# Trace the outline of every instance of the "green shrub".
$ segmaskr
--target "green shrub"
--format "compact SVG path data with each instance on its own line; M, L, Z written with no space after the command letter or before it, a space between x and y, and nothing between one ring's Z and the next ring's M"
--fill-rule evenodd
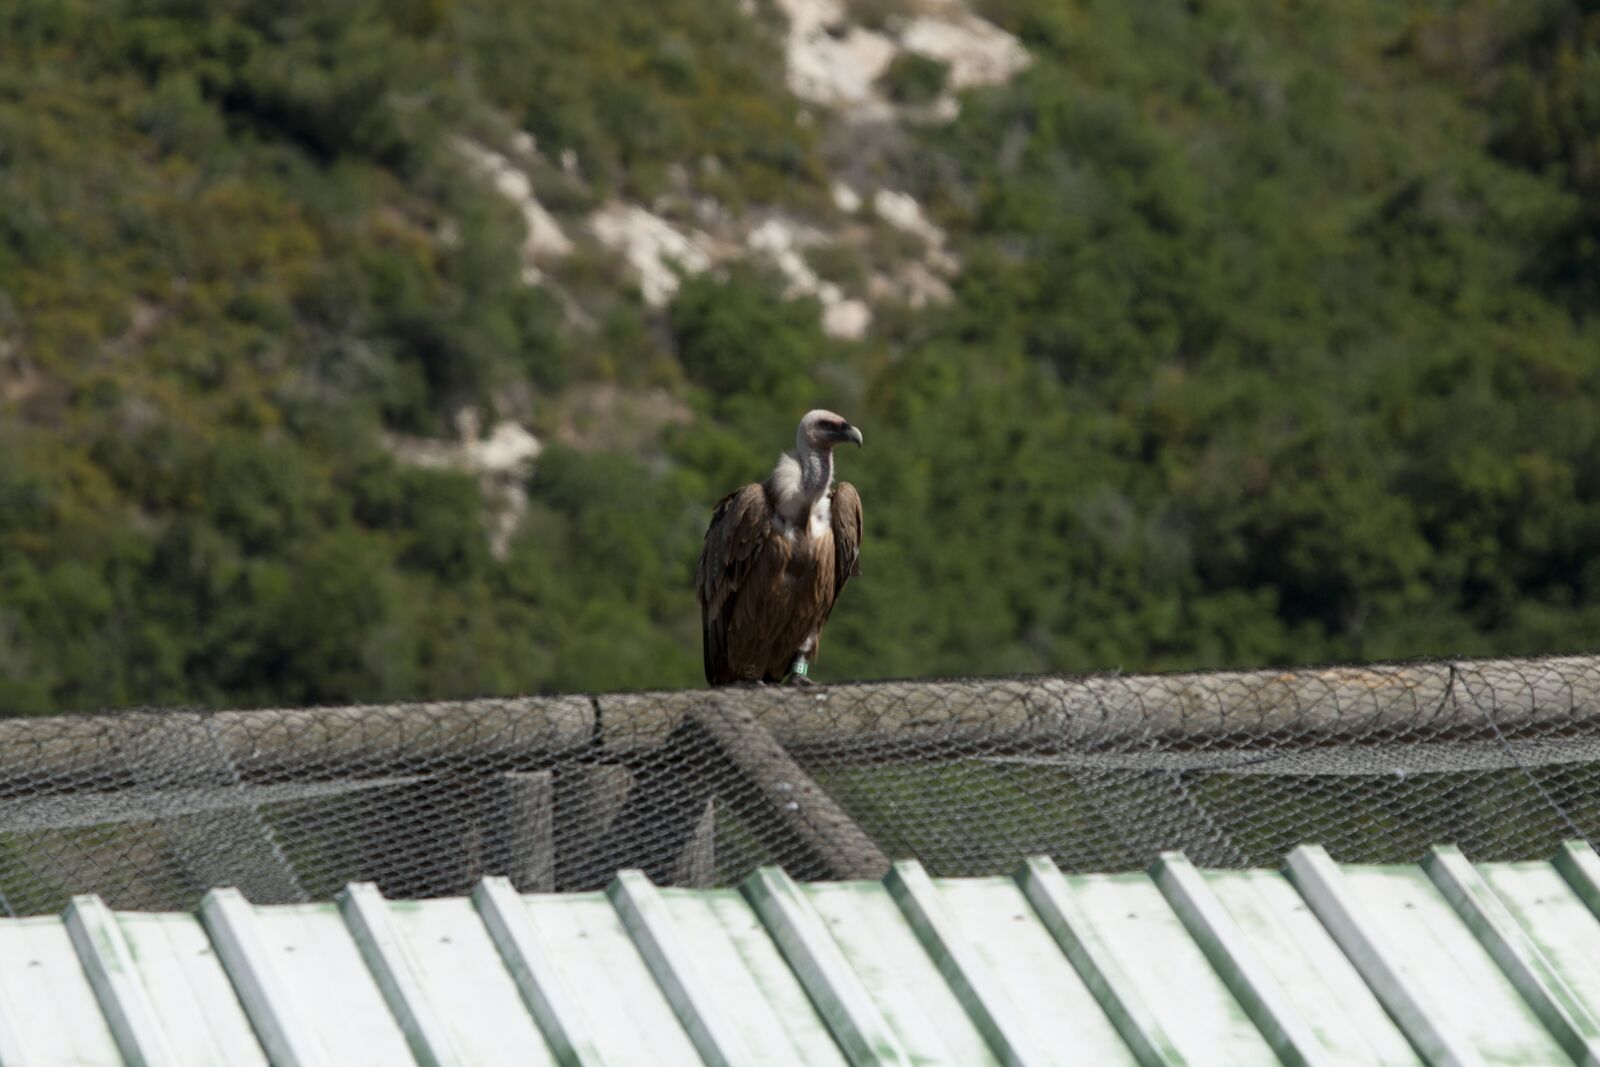
M913 105L930 103L944 91L949 77L949 65L943 61L911 51L899 53L878 79L885 94L897 103Z

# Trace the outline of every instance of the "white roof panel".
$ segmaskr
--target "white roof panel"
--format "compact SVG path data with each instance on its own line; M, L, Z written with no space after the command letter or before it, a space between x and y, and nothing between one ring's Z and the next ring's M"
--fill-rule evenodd
M1254 870L1204 872L1203 880L1231 921L1246 949L1266 972L1266 979L1282 992L1287 1013L1304 1023L1319 1062L1367 1067L1417 1067L1422 1061L1383 1009L1380 1002L1292 885L1279 872Z
M49 916L0 921L0 1062L30 1065L120 1065L123 1061L63 921Z
M232 889L213 890L195 914L111 913L96 897L76 897L64 916L0 920L0 1064L10 1067L461 1065L896 1065L1065 1064L1553 1064L1600 1061L1600 858L1586 845L1569 845L1553 863L1470 863L1455 849L1439 848L1419 867L1340 866L1315 846L1297 850L1286 871L1200 871L1171 854L1145 874L1065 875L1046 859L1030 860L1014 878L933 879L915 863L899 863L884 881L800 884L766 869L735 890L658 889L638 872L622 872L605 893L519 895L505 879L485 879L470 898L388 902L372 885L352 885L332 904L254 906Z
M267 1062L232 986L201 923L190 914L117 913L113 919L127 945L137 978L145 994L174 1067L265 1067Z

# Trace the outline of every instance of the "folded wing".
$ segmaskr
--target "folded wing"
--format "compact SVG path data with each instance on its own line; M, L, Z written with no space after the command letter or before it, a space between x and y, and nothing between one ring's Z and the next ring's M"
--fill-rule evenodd
M747 586L771 531L772 508L761 483L753 483L724 497L716 506L705 540L696 575L696 590L701 605L704 666L707 682L714 685L739 679L730 658L729 629L740 590Z
M849 579L860 574L860 550L863 532L862 510L860 497L853 485L847 482L837 482L832 491L832 531L834 539L835 577L832 601L826 606L829 613Z

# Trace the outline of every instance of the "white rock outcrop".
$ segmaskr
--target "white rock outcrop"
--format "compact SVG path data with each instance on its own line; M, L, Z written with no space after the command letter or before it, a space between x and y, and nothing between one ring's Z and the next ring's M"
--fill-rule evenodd
M588 221L590 230L602 245L622 256L638 275L643 298L653 307L664 307L676 293L680 284L680 273L695 274L707 271L719 257L718 242L705 233L681 229L639 206L613 201L594 213Z
M702 273L716 266L746 257L770 262L786 278L788 297L815 296L823 306L822 325L831 336L854 339L863 335L871 320L871 310L861 301L848 298L838 286L819 278L806 262L802 250L833 240L818 229L780 216L767 217L740 236L733 220L721 219L719 230L730 231L726 239L699 230L678 226L636 205L613 201L592 215L587 225L600 244L622 256L637 275L644 300L653 307L665 307L678 292L682 276Z
M537 262L544 257L559 258L570 253L573 246L555 219L536 198L528 175L510 159L504 155L469 139L459 138L456 143L457 150L481 173L490 180L497 191L521 211L527 233L522 248L522 278L526 284L537 284L543 276ZM518 150L530 153L534 150L532 138L525 135L518 142Z
M943 244L945 237L942 231L926 220L919 203L909 194L886 189L879 189L874 193L873 206L875 214L894 227L919 237L929 244Z
M519 424L508 420L498 422L492 427L488 438L482 438L480 430L481 417L475 409L465 408L457 416L456 421L461 440L454 441L397 434L386 435L389 452L402 462L422 468L481 474L525 473L527 465L538 456L543 447L533 435Z
M498 421L485 439L481 434L481 416L475 408L463 408L456 417L459 442L397 434L385 434L385 443L391 455L403 463L427 469L456 471L477 476L487 507L488 540L492 556L500 561L508 557L511 541L527 510L525 480L543 446L524 426L509 420Z
M837 0L778 0L778 5L790 22L786 43L787 79L791 92L801 99L843 111L861 119L890 117L893 109L874 84L900 51L895 42L885 34L846 23L844 5Z
M945 279L934 273L924 262L909 260L898 265L891 274L875 273L868 283L867 293L874 301L896 301L915 309L948 301L953 295Z
M822 328L827 335L840 339L857 340L863 337L872 323L873 315L869 305L860 299L848 298L831 303L824 302L822 317Z
M791 91L802 100L832 108L854 121L880 121L894 117L896 109L876 84L896 57L908 51L946 62L950 69L948 89L952 91L1005 82L1029 64L1028 52L1014 36L969 11L959 0L923 0L920 14L890 23L882 32L849 23L847 6L839 0L776 0L789 22L786 44L787 81ZM953 118L960 110L948 94L921 113L941 121Z
M785 44L787 82L797 98L829 108L849 122L948 120L959 112L953 91L1005 81L1027 66L1030 56L1015 37L971 12L962 0L910 0L911 11L874 29L853 23L845 0L774 0L789 22ZM692 224L670 220L638 204L611 200L590 215L585 226L596 243L621 257L637 277L644 300L652 307L665 307L677 293L682 277L751 258L769 261L784 275L790 297L814 296L822 306L822 327L831 337L862 338L874 319L871 305L818 276L805 260L806 248L871 239L867 228L854 224L834 233L779 216L759 216L754 224L730 216L721 205L704 197L690 202ZM869 203L877 218L922 240L924 256L875 273L868 285L868 298L898 300L915 307L950 297L946 280L960 268L944 232L925 217L918 202L906 193L883 189L867 194L840 179L829 189L837 210L858 216ZM527 231L523 249L523 280L534 285L544 278L539 265L570 254L574 243L537 199L528 176L516 160L468 138L459 138L458 149L523 215ZM920 108L896 108L878 83L895 58L910 51L948 64L948 93ZM514 134L511 148L516 157L535 158L539 149L530 135ZM577 178L577 157L568 149L557 154L563 172ZM429 464L427 446L408 445L415 462ZM758 10L751 0L741 0L741 9L753 17ZM815 118L803 111L796 121Z
M872 29L852 22L846 0L774 0L788 22L785 50L788 87L801 100L827 107L849 122L947 120L959 113L954 91L1006 81L1027 66L1030 56L1015 37L971 12L962 0L908 0L909 12ZM870 228L853 222L834 233L776 215L756 216L755 223L731 216L718 202L701 196L675 215L694 222L673 221L637 204L611 200L590 215L585 226L596 243L621 257L638 279L643 298L651 307L665 307L678 292L682 277L751 258L769 261L784 275L790 297L813 296L822 304L822 328L834 338L862 338L874 319L871 305L818 276L805 260L805 249L830 244L852 245L870 239ZM960 268L943 231L926 218L916 200L904 192L855 188L841 178L829 188L837 210L858 217L868 205L880 220L922 240L924 256L875 272L864 295L873 300L897 300L915 307L950 297L946 280ZM539 147L529 134L514 132L509 156L467 137L456 138L456 149L521 213L527 233L522 249L522 278L528 285L542 282L544 266L571 253L575 243L537 199L527 171L517 162L539 159ZM499 423L486 441L464 434L462 444L395 440L396 455L418 464L477 470L500 454L518 456L533 443L514 438L515 424ZM899 108L885 96L878 82L895 58L910 51L948 64L948 91L930 105ZM563 173L579 180L577 155L566 148L556 154ZM459 241L459 231L447 222L440 232L441 242ZM754 0L740 0L741 11L757 16ZM803 111L796 121L816 121L812 112ZM568 310L570 319L582 321L581 311Z
M841 211L847 214L854 214L860 210L863 204L861 196L851 185L841 180L835 180L830 187L830 193L835 206Z
M935 270L952 275L959 269L959 261L947 248L947 233L924 217L920 203L908 194L880 188L874 195L873 208L876 215L890 225L922 240L926 248L925 262Z
M991 23L952 4L941 16L917 16L902 30L899 40L903 49L945 62L949 68L948 88L956 91L977 86L1002 84L1026 68L1030 60L1027 51L1015 37Z
M871 310L864 302L846 297L838 285L821 279L806 262L802 253L803 248L831 243L831 237L816 229L775 215L765 220L747 235L747 244L752 251L769 259L788 281L786 296L815 296L823 306L822 325L825 333L840 339L860 339L872 321Z

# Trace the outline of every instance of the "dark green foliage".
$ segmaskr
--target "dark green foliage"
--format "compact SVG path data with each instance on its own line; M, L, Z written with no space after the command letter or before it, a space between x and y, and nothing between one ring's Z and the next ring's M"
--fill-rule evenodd
M913 0L851 0L848 6L849 15L865 28L880 31L892 29L896 23L918 13Z
M706 388L720 405L754 401L766 404L788 397L803 398L813 379L814 362L827 343L818 325L817 307L809 301L782 301L772 281L741 272L725 282L699 276L686 282L672 309L671 322L679 359L689 380Z
M949 71L948 65L936 59L912 52L906 52L896 56L879 80L890 99L907 104L924 104L933 101L945 87Z
M647 198L663 190L670 163L698 167L704 158L716 159L726 175L707 190L735 203L805 195L821 187L812 136L794 122L795 103L783 92L783 61L777 33L765 22L741 16L728 0L672 0L608 5L602 16L588 0L548 0L530 5L519 0L461 0L459 26L467 49L463 59L491 103L508 108L552 157L571 149L587 173L608 187Z
M604 199L712 196L733 210L776 207L827 223L826 118L788 95L773 12L745 16L731 0L584 3L24 0L0 7L0 711L29 712L137 703L258 704L695 684L701 657L691 578L704 524L721 494L764 475L806 408L832 406L863 426L868 445L839 462L866 502L865 569L829 625L821 678L1179 666L1592 649L1600 638L1600 174L1600 14L1590 0L1307 6L1244 0L1183 4L990 0L977 6L1026 42L1034 63L1009 86L963 93L955 124L905 127L867 170L921 200L962 261L951 304L912 311L883 304L867 341L841 344L819 330L818 307L749 264L686 280L669 310L647 309L617 258L583 243L539 288L523 284L519 218L450 148L457 133L501 144L514 126L538 137L534 184L573 234ZM547 446L526 479L527 515L499 560L477 476L403 466L382 446L385 431L449 437L460 406L524 417ZM883 223L868 243L808 250L820 273L856 289L921 246ZM887 83L906 102L941 92L940 65L902 57ZM854 16L889 30L910 7L874 0Z

